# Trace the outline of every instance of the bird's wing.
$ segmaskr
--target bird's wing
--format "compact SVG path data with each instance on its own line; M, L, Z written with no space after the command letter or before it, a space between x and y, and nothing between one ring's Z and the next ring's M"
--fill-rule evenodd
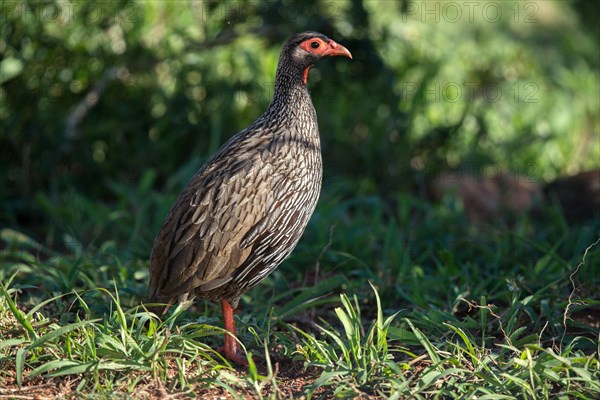
M251 139L241 140L221 150L195 175L176 201L164 222L155 241L151 257L149 299L163 301L202 286L209 288L219 286L229 281L237 267L244 263L251 253L253 245L267 227L269 218L277 216L275 206L278 190L274 190L279 183L272 164L264 161L271 158L269 151L271 142L267 135L261 135L262 139Z

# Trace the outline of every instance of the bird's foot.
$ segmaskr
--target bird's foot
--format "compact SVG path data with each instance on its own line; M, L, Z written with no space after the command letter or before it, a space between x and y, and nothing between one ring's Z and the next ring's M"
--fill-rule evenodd
M237 365L247 367L248 365L248 361L244 353L239 346L228 346L227 341L224 346L220 346L216 351L223 355L227 359Z

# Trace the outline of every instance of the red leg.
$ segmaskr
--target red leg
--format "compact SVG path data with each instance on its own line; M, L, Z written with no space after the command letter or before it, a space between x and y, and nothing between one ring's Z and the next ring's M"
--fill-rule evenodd
M249 365L236 339L236 330L234 320L233 309L227 300L221 300L222 311L224 319L224 328L230 333L225 335L225 339L224 346L218 350L228 359L236 364L245 366Z

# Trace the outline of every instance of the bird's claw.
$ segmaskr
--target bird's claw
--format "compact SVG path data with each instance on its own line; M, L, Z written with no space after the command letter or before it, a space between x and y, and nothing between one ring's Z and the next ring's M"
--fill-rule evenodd
M223 345L215 350L222 355L228 360L232 362L237 365L246 367L249 365L246 357L239 347L234 346L238 348L233 348L230 346Z

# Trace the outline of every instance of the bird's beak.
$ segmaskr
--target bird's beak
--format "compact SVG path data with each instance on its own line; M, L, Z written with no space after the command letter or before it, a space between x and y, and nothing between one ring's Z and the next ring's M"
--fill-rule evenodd
M324 54L327 56L344 56L349 58L352 59L352 55L348 49L332 40L330 40L329 45L329 50Z

